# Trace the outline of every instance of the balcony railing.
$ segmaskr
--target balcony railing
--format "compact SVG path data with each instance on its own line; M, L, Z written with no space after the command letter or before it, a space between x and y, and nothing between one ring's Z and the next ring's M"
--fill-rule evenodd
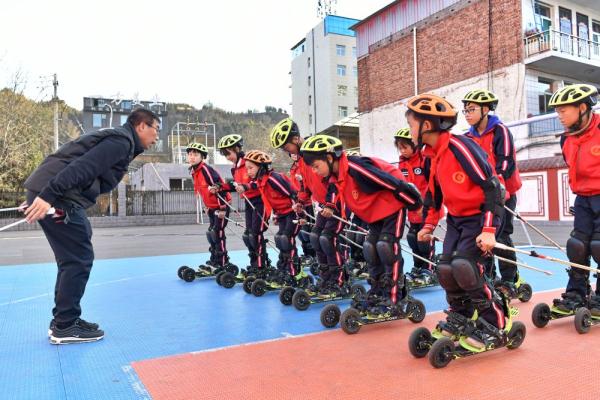
M569 34L554 30L547 30L524 38L525 52L526 58L530 56L548 51L553 51L568 55L590 60L600 61L600 43L596 42Z

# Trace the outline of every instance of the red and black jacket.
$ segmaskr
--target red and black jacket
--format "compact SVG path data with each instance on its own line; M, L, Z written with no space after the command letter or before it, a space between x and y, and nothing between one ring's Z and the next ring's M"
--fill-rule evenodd
M592 119L588 128L583 132L576 136L563 136L561 139L561 145L563 156L569 168L569 182L571 189L575 194L585 196L594 196L600 194L600 115L596 114L592 114Z
M410 158L407 158L400 156L399 164L398 166L407 182L413 183L417 187L423 199L425 198L428 188L428 181L430 173L430 168L431 160L423 155L420 150L416 150ZM424 222L426 211L426 209L408 211L408 219L411 224L420 224ZM443 208L440 208L439 212L441 213L440 220L443 215Z
M226 203L217 196L217 194L210 193L209 186L222 185L225 183L217 171L212 167L203 162L201 162L189 168L193 178L195 192L200 194L205 205L211 209L216 209L225 210L227 207ZM218 194L229 203L231 200L231 195L224 191L223 191Z
M326 206L336 209L335 205L340 195L343 206L347 207L361 219L368 223L374 223L406 207L412 210L421 208L422 200L416 188L405 181L401 171L394 166L380 159L370 157L348 156L344 153L339 160L339 170L337 174L330 177Z
M488 116L489 123L484 134L478 135L473 127L465 134L475 141L487 153L489 162L495 169L495 171L501 182L505 185L507 193L510 195L514 194L521 188L522 184L516 160L516 152L513 137L509 129L495 116Z
M501 190L499 182L487 160L485 152L472 140L465 135L457 136L445 131L440 133L436 147L425 146L424 155L432 159L428 193L426 199L426 206L430 206L425 222L425 226L433 230L439 221L439 210L443 202L448 210L448 214L457 217L463 217L481 214L483 231L495 233L494 220L494 215L500 213L499 204L502 200Z
M274 171L269 171L257 179L250 182L249 187L255 190L259 190L262 199L265 206L265 213L269 215L272 209L277 216L283 216L292 212L292 204L297 201L297 192L293 189L290 181L286 176Z
M222 185L222 189L228 192L235 192L235 187L233 182L243 186L245 190L244 195L248 198L254 198L261 195L258 189L253 189L249 188L248 184L251 180L247 173L244 156L244 152L240 152L238 155L238 160L236 164L231 169L232 177L233 179L229 181Z
M296 160L297 168L296 173L302 176L303 188L298 191L298 197L300 202L307 205L311 199L321 204L326 203L327 191L327 182L313 171L311 167L305 163L304 159L300 155L297 161Z
M290 180L292 188L298 193L298 198L301 204L306 205L310 205L312 204L310 192L305 187L304 179L302 176L302 172L300 166L300 162L304 163L300 157L299 160L293 162L290 168ZM303 178L300 180L296 179L298 174Z

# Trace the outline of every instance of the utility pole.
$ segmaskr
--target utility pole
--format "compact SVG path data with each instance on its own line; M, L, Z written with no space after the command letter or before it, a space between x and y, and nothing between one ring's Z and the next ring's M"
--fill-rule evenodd
M56 72L53 76L53 80L54 94L53 98L54 104L54 147L55 151L58 150L59 146L58 133L58 97L57 92L58 84L57 75Z

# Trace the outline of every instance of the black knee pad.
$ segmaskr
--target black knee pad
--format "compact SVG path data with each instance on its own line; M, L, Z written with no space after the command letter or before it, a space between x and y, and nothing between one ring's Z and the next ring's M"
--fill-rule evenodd
M592 258L593 256L594 261L600 265L600 233L594 233L592 236L590 243L590 251Z
M279 249L283 252L291 252L293 248L290 238L287 235L277 234L274 238L276 246Z
M314 229L309 233L309 238L311 245L315 251L320 251L320 240L319 240L321 233L321 229Z
M322 251L328 256L335 256L336 250L334 244L333 236L332 236L330 232L322 232L319 238L319 245Z
M450 292L455 292L460 290L460 287L456 281L453 275L453 269L451 263L451 256L442 254L439 258L436 266L436 270L437 276L441 286L445 291Z
M369 234L366 238L363 244L363 255L366 262L370 265L379 265L380 261L377 252L376 244L377 242L377 236Z
M217 242L217 237L216 232L212 229L208 229L206 232L206 236L208 241L210 245L214 247Z
M451 263L453 276L459 287L466 291L471 291L480 288L484 283L482 274L477 265L473 260L459 256L453 256Z
M574 229L571 233L566 245L567 255L570 261L576 263L587 265L589 263L590 251L590 237L582 232L575 230Z
M394 248L395 244L397 246L396 238L392 234L380 234L378 240L376 244L377 252L379 258L382 264L387 265L392 265L399 260L398 254L395 253Z

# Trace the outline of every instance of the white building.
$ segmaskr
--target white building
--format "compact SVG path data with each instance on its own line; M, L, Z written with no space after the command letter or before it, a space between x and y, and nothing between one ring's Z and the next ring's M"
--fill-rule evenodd
M308 35L291 48L293 57L291 70L292 108L292 118L298 123L301 133L305 135L322 132L358 110L358 97L356 51L356 43L355 32L348 28L358 22L357 20L328 14L324 20L308 32Z

